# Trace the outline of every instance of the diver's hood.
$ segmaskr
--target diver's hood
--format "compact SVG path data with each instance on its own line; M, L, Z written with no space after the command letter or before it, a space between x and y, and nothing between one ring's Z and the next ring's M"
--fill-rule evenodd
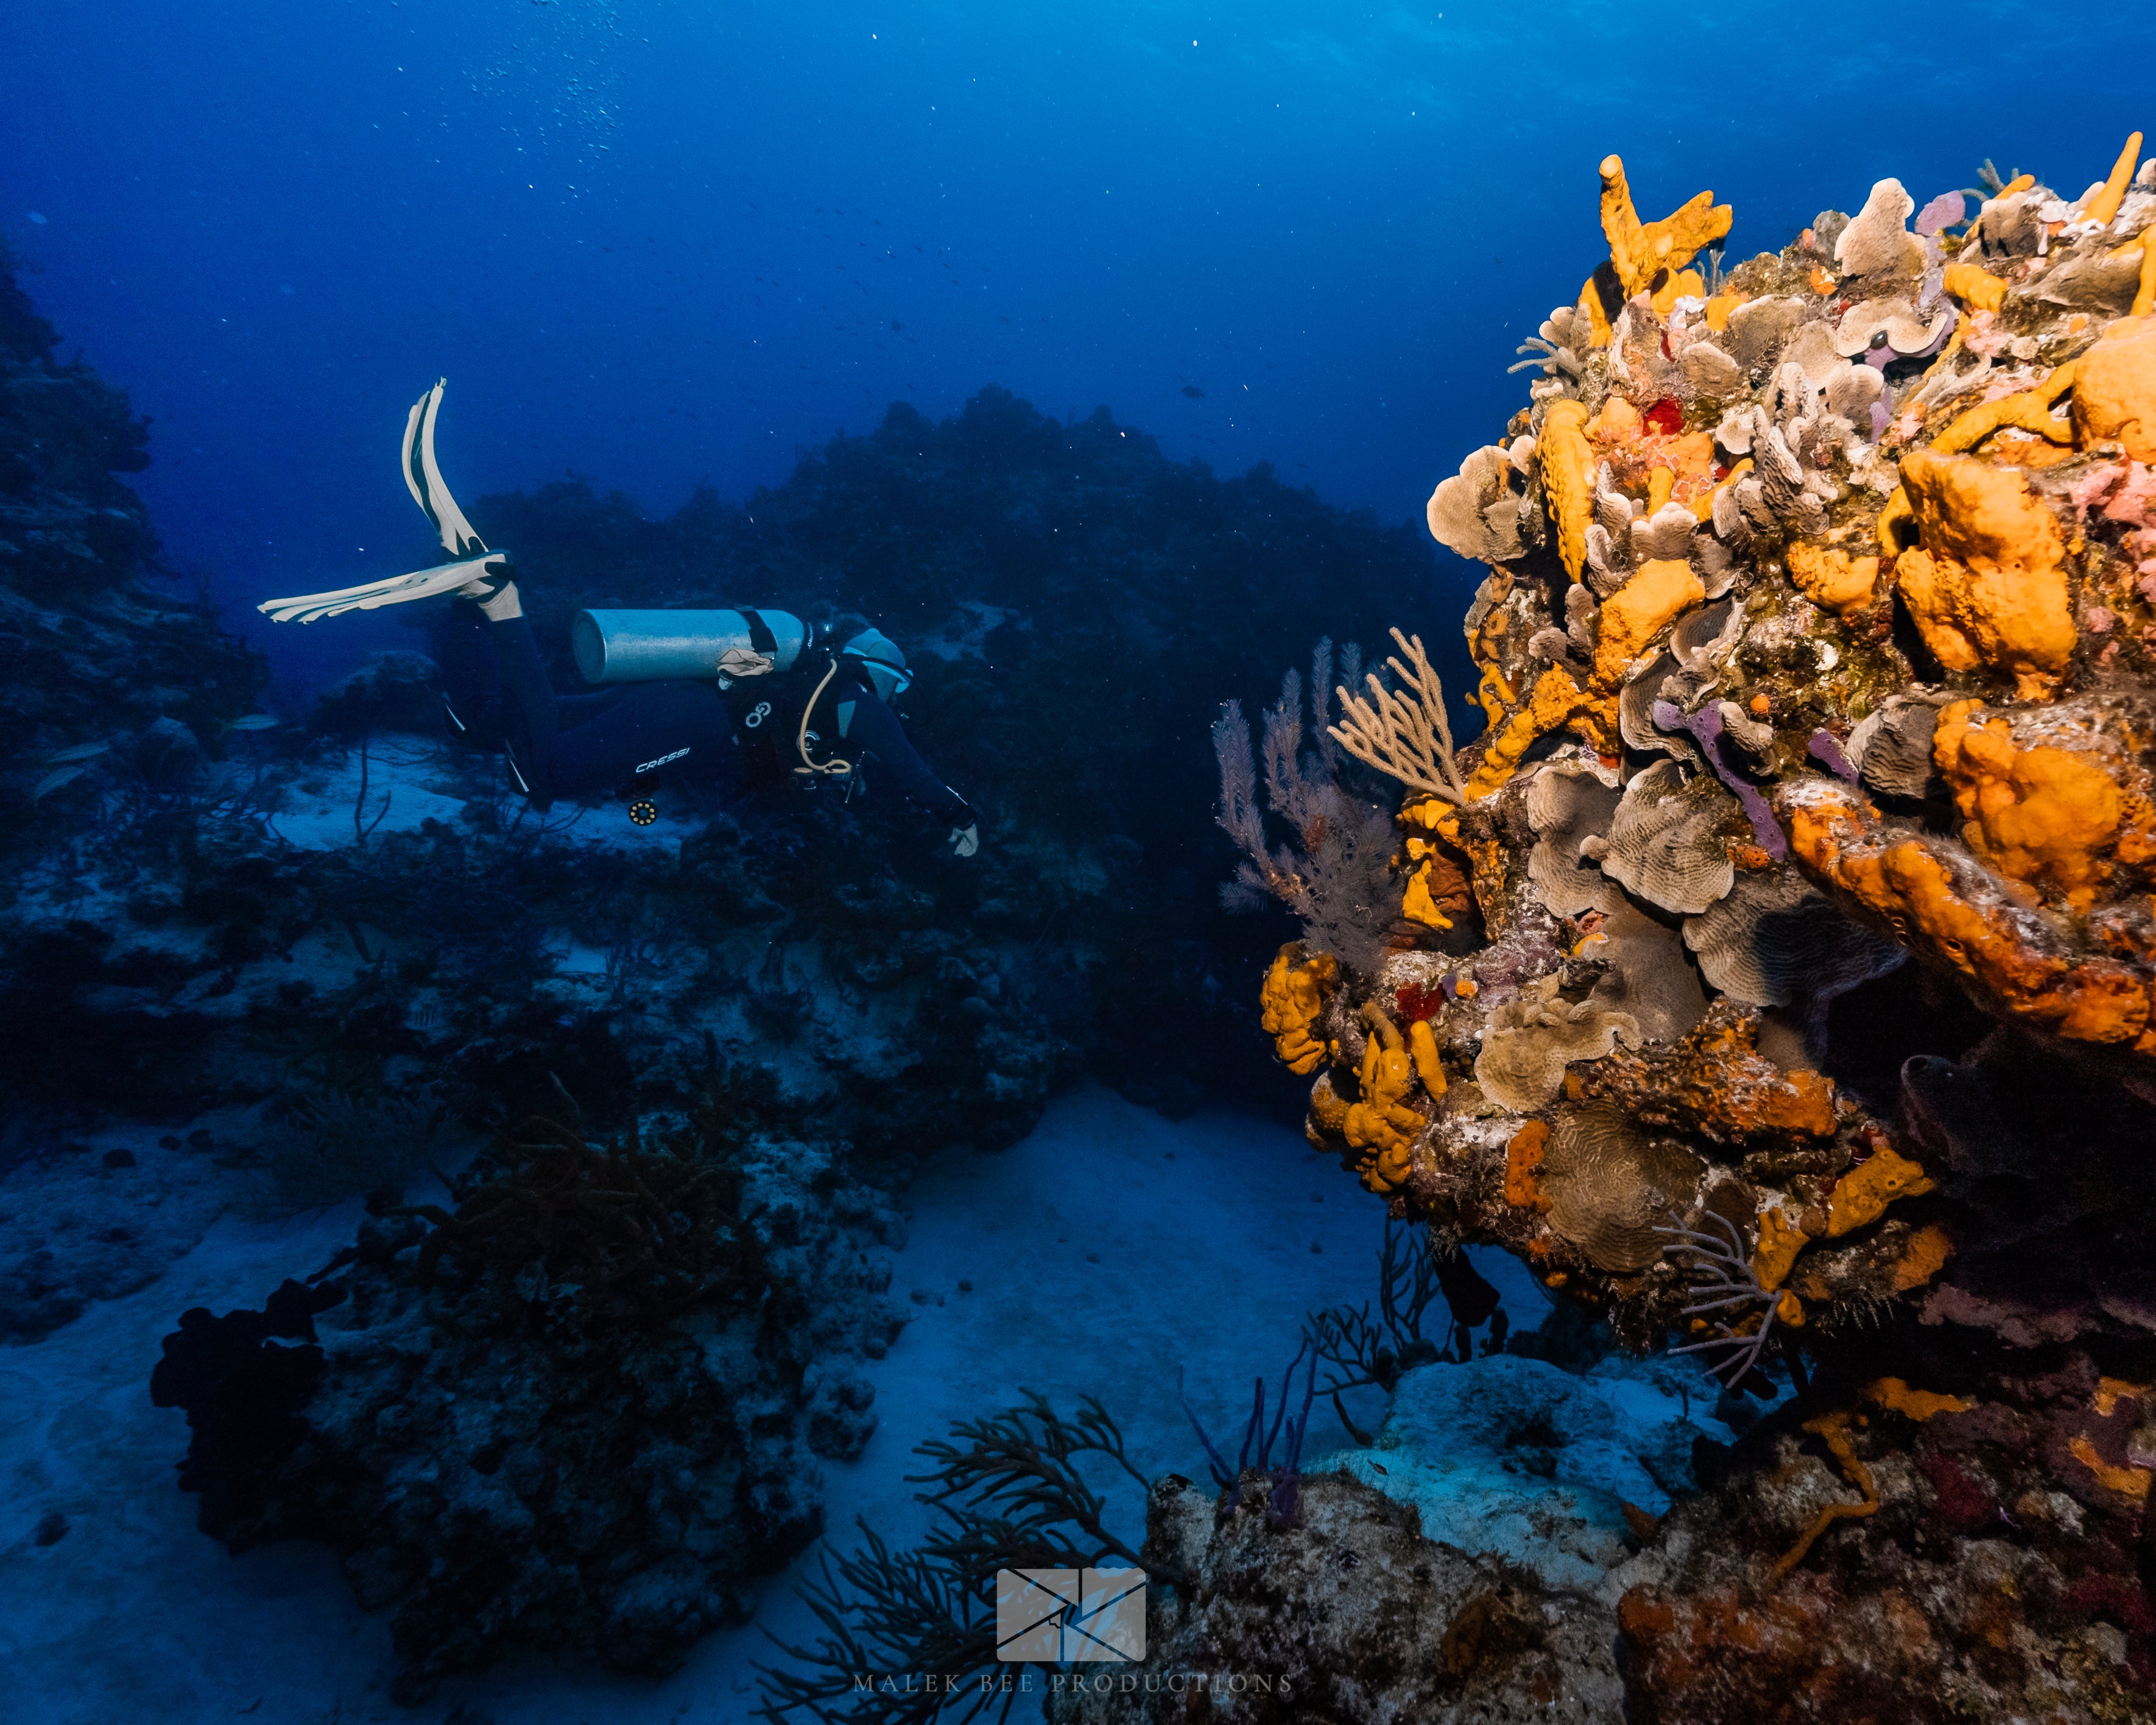
M911 683L912 675L900 649L879 630L872 628L850 637L839 649L840 658L856 663L870 679L880 698L888 703Z

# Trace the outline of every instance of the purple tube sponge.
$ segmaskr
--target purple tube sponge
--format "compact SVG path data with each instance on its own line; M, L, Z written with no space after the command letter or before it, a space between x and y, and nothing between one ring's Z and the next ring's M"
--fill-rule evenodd
M1184 1394L1180 1371L1177 1391L1183 1409L1205 1449L1216 1483L1229 1494L1225 1507L1232 1511L1241 1501L1241 1476L1252 1466L1252 1445L1256 1447L1255 1468L1270 1484L1265 1512L1268 1524L1277 1528L1301 1526L1300 1461L1314 1395L1317 1358L1306 1335L1284 1374L1278 1404L1270 1427L1265 1423L1266 1388L1262 1375L1254 1381L1254 1404L1235 1467L1230 1471ZM1294 1372L1306 1358L1306 1389L1299 1416L1290 1416L1288 1409ZM1280 1465L1273 1465L1273 1446L1286 1434Z
M1778 863L1787 856L1787 841L1766 800L1756 788L1728 765L1722 752L1722 719L1717 705L1711 702L1690 715L1669 701L1657 701L1651 710L1656 727L1666 732L1684 731L1691 736L1718 779L1738 798L1752 826L1761 849Z
M1859 783L1859 773L1836 738L1825 729L1815 730L1809 743L1808 753L1839 778L1853 785Z

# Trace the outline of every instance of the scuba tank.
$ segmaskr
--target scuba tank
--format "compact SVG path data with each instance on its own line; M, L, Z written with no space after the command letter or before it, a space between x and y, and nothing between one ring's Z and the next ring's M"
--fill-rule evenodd
M583 610L571 619L571 644L578 669L588 685L603 685L670 680L714 680L723 690L742 680L791 670L808 643L808 629L801 620L785 612L742 608L720 610Z

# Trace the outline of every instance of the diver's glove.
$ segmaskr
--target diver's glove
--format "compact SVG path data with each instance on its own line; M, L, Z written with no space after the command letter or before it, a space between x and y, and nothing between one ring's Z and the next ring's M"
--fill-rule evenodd
M971 819L963 827L955 826L952 828L946 841L949 855L954 858L970 858L978 853L980 844L978 819Z

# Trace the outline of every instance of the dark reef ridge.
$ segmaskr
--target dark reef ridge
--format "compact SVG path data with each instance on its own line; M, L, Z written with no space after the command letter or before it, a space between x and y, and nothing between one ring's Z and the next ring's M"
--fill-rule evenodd
M152 583L172 580L141 500L118 475L141 471L149 463L149 422L135 418L126 397L81 361L59 358L57 331L33 308L0 247L0 845L16 855L34 827L38 761L96 741L139 757L144 771L170 770L170 755L215 744L218 724L245 711L264 679L262 660L217 627L215 609L198 597L181 599Z

